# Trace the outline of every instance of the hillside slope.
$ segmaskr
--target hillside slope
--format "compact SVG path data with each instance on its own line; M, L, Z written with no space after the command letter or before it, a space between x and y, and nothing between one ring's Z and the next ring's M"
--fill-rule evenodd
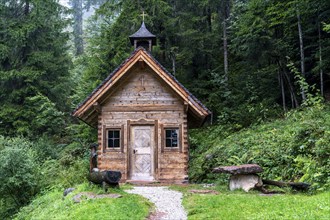
M27 206L23 207L16 215L14 219L56 219L60 220L73 219L145 219L147 216L152 205L145 198L135 195L129 194L120 189L111 189L109 193L121 194L122 198L105 198L91 199L84 195L80 197L81 202L75 203L72 198L79 193L86 192L97 194L105 194L101 187L90 185L86 183L76 186L76 189L65 197L63 197L63 191L56 189L46 192L42 195L40 195Z
M284 119L280 119L275 121L252 126L237 132L231 132L232 127L221 126L215 126L204 129L195 130L191 132L190 141L191 146L190 165L190 180L194 182L208 182L217 180L224 183L227 176L211 173L212 168L222 165L234 165L250 163L256 163L260 165L264 168L263 177L270 179L280 180L301 181L312 183L312 189L323 190L330 188L330 105L311 108L306 108L302 110L289 112Z

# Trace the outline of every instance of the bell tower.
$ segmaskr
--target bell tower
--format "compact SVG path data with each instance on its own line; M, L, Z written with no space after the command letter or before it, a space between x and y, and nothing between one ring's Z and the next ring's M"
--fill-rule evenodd
M146 50L151 52L152 50L152 46L155 45L156 45L156 36L151 33L146 27L144 21L143 21L141 26L138 31L131 35L129 37L131 44L134 45L134 49L135 49L141 46L145 48Z

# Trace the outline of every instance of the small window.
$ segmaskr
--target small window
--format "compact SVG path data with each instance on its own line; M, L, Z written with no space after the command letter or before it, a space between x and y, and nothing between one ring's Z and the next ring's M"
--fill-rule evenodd
M116 129L117 130L107 130L107 147L110 148L120 148L120 130Z
M179 129L165 129L165 147L174 148L178 147L178 143L179 137L178 138L179 133Z

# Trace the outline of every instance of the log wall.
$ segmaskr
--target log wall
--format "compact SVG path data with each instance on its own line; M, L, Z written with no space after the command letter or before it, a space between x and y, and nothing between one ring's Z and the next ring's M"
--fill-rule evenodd
M129 154L130 150L130 126L137 124L141 125L146 124L154 126L156 138L155 136L154 163L154 176L155 180L163 182L181 182L187 178L188 160L187 119L187 105L174 94L168 85L165 85L152 70L147 67L141 70L139 66L135 66L119 84L115 89L109 92L106 99L101 103L101 111L98 118L98 168L101 170L118 170L122 172L122 181L130 180L130 158ZM105 145L105 128L116 128L121 129L122 141L122 148L116 151L107 149ZM164 127L179 127L180 148L175 149L164 148Z

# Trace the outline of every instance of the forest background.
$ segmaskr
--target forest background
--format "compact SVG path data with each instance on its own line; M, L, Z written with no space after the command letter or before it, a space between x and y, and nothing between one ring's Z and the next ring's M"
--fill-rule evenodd
M258 162L267 167L277 167L277 172L268 170L265 174L275 178L287 179L304 177L317 183L313 190L326 190L330 187L329 173L330 118L329 109L325 102L330 99L330 2L326 0L225 0L221 1L203 0L108 0L68 0L68 8L53 0L0 0L0 160L0 211L1 216L8 217L15 213L39 193L58 187L67 187L83 181L88 171L88 146L96 140L96 131L71 117L71 112L107 75L124 61L134 49L127 38L141 26L143 10L148 15L144 18L148 29L157 36L157 43L152 53L172 74L213 112L207 124L216 126L194 131L191 140L191 181L212 181L217 178L206 174L210 167L226 163ZM293 144L282 161L261 160L261 155L240 154L242 146L256 144L249 141L231 146L235 139L229 139L227 151L215 146L210 155L217 155L220 159L210 161L200 166L202 157L195 156L211 147L218 136L223 138L252 127L256 133L240 133L241 136L256 137L257 132L256 126L278 119L287 119L293 115L301 121L319 118L319 126L292 127L299 141L310 144ZM299 164L285 175L281 174L279 164L289 162ZM84 19L84 14L91 10L96 11L88 20ZM282 127L284 135L290 126ZM279 151L274 157L279 157L284 151ZM318 176L305 177L313 172ZM317 166L323 169L316 172ZM205 168L200 171L197 166Z

